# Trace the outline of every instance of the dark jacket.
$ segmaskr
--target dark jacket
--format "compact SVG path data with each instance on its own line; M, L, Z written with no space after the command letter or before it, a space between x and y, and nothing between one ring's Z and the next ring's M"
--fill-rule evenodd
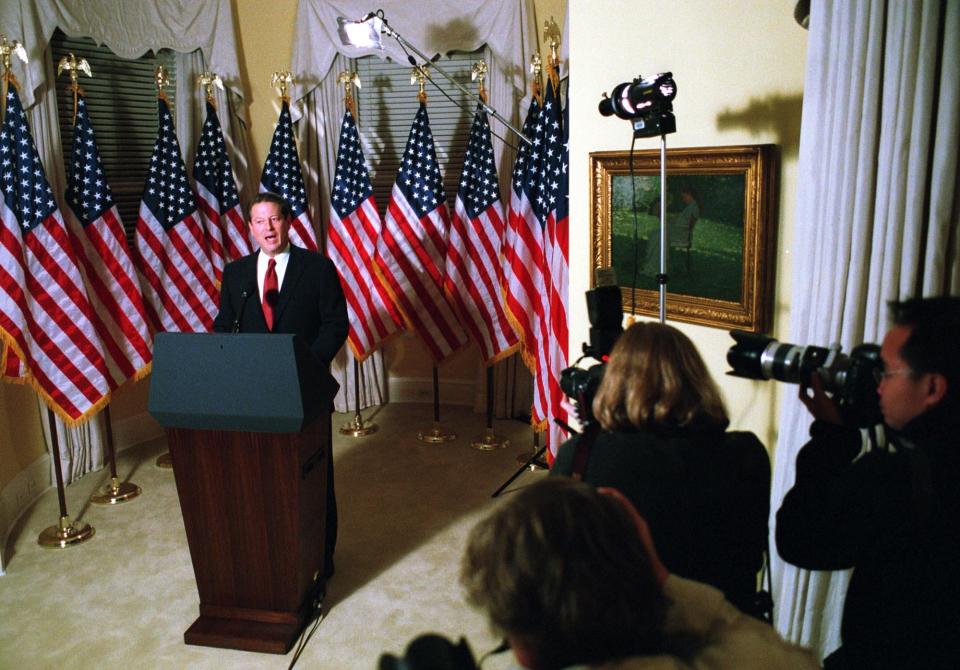
M600 433L591 450L583 480L591 484L618 488L635 506L648 523L658 553L670 572L715 586L738 608L749 613L756 590L756 576L761 567L767 543L770 487L770 462L766 450L753 433L724 431L724 426L701 422L687 428L658 433L650 430L628 432ZM571 475L577 437L560 446L551 474Z
M846 598L841 627L842 645L826 666L842 668L923 668L928 670L960 667L960 437L960 418L956 409L937 408L914 418L895 439L899 444L897 451L873 450L861 455L860 431L816 422L811 427L811 441L798 452L795 484L785 497L777 516L776 540L779 553L787 561L800 567L818 570L854 569Z
M342 287L334 265L328 258L291 244L290 256L274 312L275 319L273 332L298 334L321 361L328 364L341 348L348 331L348 316ZM258 251L226 265L222 280L220 310L214 322L214 330L218 332L231 332L239 316L239 333L263 333L268 332L260 300L256 274Z

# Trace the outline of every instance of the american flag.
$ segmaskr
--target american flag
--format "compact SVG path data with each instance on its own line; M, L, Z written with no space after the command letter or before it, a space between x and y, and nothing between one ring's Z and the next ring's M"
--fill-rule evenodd
M206 105L206 118L199 140L194 161L193 174L197 190L197 203L206 231L212 263L217 281L221 281L224 264L253 252L253 246L240 204L234 174L227 153L221 126L214 106L208 101Z
M542 230L538 222L523 215L523 207L529 208L529 203L524 202L524 187L531 145L521 141L511 179L511 197L503 246L503 289L507 314L520 337L521 347L521 358L535 376L537 367L537 345L536 324L538 319L536 310L540 304L539 296L544 295L542 268L543 247ZM523 134L532 140L540 110L539 98L533 96L523 127Z
M165 99L158 98L159 129L141 202L135 237L135 263L139 272L152 328L156 331L185 332L209 332L218 311L218 292L194 195L189 185L171 115Z
M373 277L373 263L382 224L373 196L373 192L353 115L347 110L342 120L334 184L331 196L331 210L327 241L327 253L338 269L348 306L350 326L348 340L356 359L362 360L369 356L385 339L403 328L402 319L387 290Z
M444 268L449 219L442 182L425 104L421 104L411 128L397 177L393 187L382 233L377 245L376 263L381 276L407 322L413 326L429 350L435 362L439 363L467 343L467 338L444 294Z
M446 258L446 290L461 315L485 362L489 365L512 353L519 345L519 338L506 317L500 285L502 277L500 258L504 229L503 207L499 195L499 184L487 116L482 107L478 107L470 134L451 225Z
M560 106L551 80L533 129L533 144L523 156L523 163L514 169L515 182L511 199L508 250L504 257L507 265L508 307L520 326L525 352L535 359L533 423L546 431L550 459L565 436L552 420L556 418L566 421L567 416L561 405L563 394L559 386L559 373L567 364L568 342L567 319L568 241L568 220L566 216L566 154L563 138Z
M318 251L317 239L308 214L306 192L301 167L294 138L288 101L284 100L260 181L260 192L271 192L279 194L291 205L294 219L289 231L289 235L291 242L312 251Z
M10 85L6 95L6 114L0 133L0 332L4 344L3 375L31 383L49 406L71 426L89 418L108 401L110 389L110 375L93 322L94 316L66 227L46 178L15 87Z
M68 165L66 200L70 206L64 213L71 240L78 253L89 297L96 314L95 325L101 340L111 374L112 386L118 386L129 379L139 379L148 373L152 356L152 346L143 299L122 223L109 186L105 178L91 123L83 96L78 94L76 119L71 155Z

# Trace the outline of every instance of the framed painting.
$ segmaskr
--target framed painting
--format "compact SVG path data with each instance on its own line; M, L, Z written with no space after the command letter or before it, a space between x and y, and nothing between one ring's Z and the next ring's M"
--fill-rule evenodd
M666 173L667 267L666 318L718 327L760 332L769 329L772 312L778 158L775 145L740 146L667 149ZM622 293L624 312L658 316L659 306L661 181L659 150L634 152L631 166L629 151L590 153L592 245L593 267L613 267Z

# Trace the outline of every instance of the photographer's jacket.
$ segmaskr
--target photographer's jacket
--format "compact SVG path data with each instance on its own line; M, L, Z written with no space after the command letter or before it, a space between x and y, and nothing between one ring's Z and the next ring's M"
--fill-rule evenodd
M702 419L685 428L666 428L659 432L646 430L600 433L592 447L582 480L596 486L608 486L621 490L647 521L660 558L672 573L715 586L723 591L728 600L743 611L752 612L757 578L767 544L770 484L770 463L766 450L753 433L724 431L725 426ZM551 474L572 475L577 441L576 437L560 446Z
M842 645L835 658L828 659L827 668L923 668L927 670L960 667L960 432L960 416L955 408L939 407L922 414L906 425L898 440L903 446L896 451L873 450L861 455L861 438L858 430L816 422L811 427L812 440L798 453L795 485L787 494L777 515L776 542L783 559L800 567L819 570L854 569L846 599L842 623Z

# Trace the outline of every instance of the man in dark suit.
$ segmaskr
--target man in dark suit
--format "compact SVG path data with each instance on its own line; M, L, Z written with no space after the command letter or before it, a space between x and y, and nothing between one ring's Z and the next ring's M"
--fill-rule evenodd
M348 334L348 319L345 299L335 266L328 258L290 244L288 233L292 220L292 208L282 197L274 193L265 192L257 195L250 204L248 226L260 250L226 265L222 280L220 310L214 322L216 332L273 333L292 333L300 336L323 365L327 366L340 349ZM328 458L328 481L325 556L325 578L333 574L332 558L337 534L337 514L334 487L332 458Z

